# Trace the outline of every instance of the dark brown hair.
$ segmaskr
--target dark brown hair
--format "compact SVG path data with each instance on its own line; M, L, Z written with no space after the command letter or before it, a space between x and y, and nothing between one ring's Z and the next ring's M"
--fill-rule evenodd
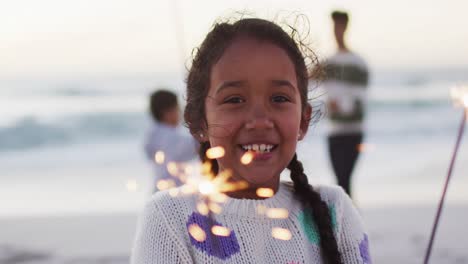
M341 11L333 11L331 14L332 19L336 22L341 23L345 25L347 25L349 20L349 17L347 12Z
M161 122L164 114L165 113L173 108L178 106L177 97L175 94L167 90L160 90L153 92L150 96L150 112L152 116L155 121Z
M217 23L205 38L194 57L187 79L187 104L184 114L185 120L192 134L197 137L208 125L205 116L205 99L208 94L211 70L214 64L220 59L227 47L240 37L249 37L262 41L266 41L278 46L286 52L294 65L300 93L303 112L308 103L308 81L311 75L317 75L321 72L316 55L298 38L296 30L291 27L291 36L279 26L272 22L262 19L248 18L241 19L234 23ZM332 228L331 216L327 205L309 183L301 162L297 158L295 154L288 166L294 186L295 194L305 209L310 209L311 217L317 224L320 236L320 243L323 256L327 263L334 264L342 263L341 257ZM207 161L205 153L210 146L208 142L203 142L200 147L200 157L203 161ZM218 174L218 164L216 160L211 160L213 173ZM307 58L312 66L312 72L308 71Z

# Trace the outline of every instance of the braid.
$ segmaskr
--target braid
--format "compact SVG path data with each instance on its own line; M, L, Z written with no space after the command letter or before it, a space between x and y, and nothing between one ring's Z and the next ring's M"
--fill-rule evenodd
M200 159L202 162L206 162L207 161L211 163L211 170L214 175L215 175L218 173L219 167L217 161L214 159L208 159L206 156L206 151L211 147L209 143L210 142L202 142L200 143L199 154Z
M297 155L296 153L287 168L291 171L290 175L293 182L296 195L302 203L303 207L312 209L311 218L315 220L317 224L320 237L320 243L324 257L327 263L332 264L342 264L341 256L338 247L337 242L333 233L330 213L327 205L321 198L318 192L315 191L312 186L309 185L307 177L304 173L302 163L297 159Z

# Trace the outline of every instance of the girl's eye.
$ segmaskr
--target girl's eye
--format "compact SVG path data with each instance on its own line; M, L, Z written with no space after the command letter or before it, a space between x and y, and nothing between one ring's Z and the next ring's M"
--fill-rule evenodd
M223 103L236 104L237 104L245 102L245 100L243 98L239 97L231 97L226 99L225 99Z
M277 96L273 96L272 99L273 102L278 103L288 102L290 101L287 97L279 95L275 95Z

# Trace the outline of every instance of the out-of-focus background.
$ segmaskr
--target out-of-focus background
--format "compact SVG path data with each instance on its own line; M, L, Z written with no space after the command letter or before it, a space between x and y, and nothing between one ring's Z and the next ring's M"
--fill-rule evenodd
M361 156L354 174L355 201L362 214L370 235L372 255L375 263L421 263L456 136L461 109L453 108L449 92L454 85L468 84L468 36L466 16L468 2L451 0L377 1L373 0L351 1L247 1L85 0L77 1L41 0L4 1L0 5L0 176L0 263L127 263L139 211L153 189L151 164L145 159L142 148L144 134L151 120L147 112L149 93L160 86L172 89L183 98L185 65L189 63L192 48L198 46L216 19L234 17L234 11L248 11L264 18L284 17L294 12L306 15L309 21L311 46L323 60L335 50L330 12L336 8L347 10L351 16L347 39L349 47L363 56L368 63L371 72L366 143L368 148ZM468 149L465 143L460 149L435 245L431 263L468 263L468 232L462 223L468 221ZM298 151L312 183L335 183L328 157L325 121L313 126Z

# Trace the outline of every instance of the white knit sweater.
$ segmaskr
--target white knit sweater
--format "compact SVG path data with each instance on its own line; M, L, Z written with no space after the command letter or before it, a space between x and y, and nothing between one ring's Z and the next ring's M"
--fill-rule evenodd
M223 211L219 214L214 214L214 224L229 228L231 232L229 236L215 236L211 234L209 218L198 213L196 207L197 199L192 196L171 197L167 191L159 192L155 194L145 208L139 224L131 259L132 264L167 263L280 263L288 264L309 263L324 263L320 253L320 239L314 221L305 216L300 203L294 198L292 186L287 183L281 183L277 193L273 197L263 200L237 199L229 198L223 205ZM328 186L315 187L329 207L332 218L332 223L339 250L344 263L358 264L366 264L371 263L368 248L368 239L364 231L360 218L351 201L341 188ZM258 212L259 205L269 208L285 208L290 212L287 219L271 219ZM206 232L206 239L201 242L197 241L189 233L187 228L195 223ZM275 226L289 230L292 235L289 240L283 240L272 237L272 230Z

